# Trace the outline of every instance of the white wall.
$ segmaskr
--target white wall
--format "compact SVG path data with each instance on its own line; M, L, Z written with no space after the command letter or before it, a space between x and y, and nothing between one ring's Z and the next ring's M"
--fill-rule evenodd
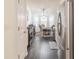
M66 28L65 19L66 21L65 16L65 5L63 4L61 5L60 5L57 11L57 16L56 29L56 39L58 43L60 49L64 50L65 48L65 39L66 41L65 35L66 37L65 30ZM58 35L58 30L57 26L58 20L58 15L60 11L61 13L61 19L62 29L61 36Z
M18 0L5 0L5 11L4 9L5 13L5 25L4 23L5 27L5 31L4 29L5 33L5 47L4 52L5 50L5 57L4 55L5 59L25 59L24 58L27 53L27 47L26 49L27 45L27 40L28 42L27 37L26 23L25 18L26 20L25 13L26 15L25 8L26 8L25 5L25 0L20 0L21 2L20 6L19 4L18 6ZM18 27L22 28L20 29L22 30L18 31ZM25 34L24 32L25 30ZM19 57L20 55L20 58Z
M17 55L20 56L20 59L24 59L24 58L27 54L27 49L28 41L28 37L27 33L28 35L26 25L27 20L26 15L27 14L26 11L27 13L26 6L26 0L20 0L19 4L18 2L17 5L17 21L18 25L17 23L19 29L18 32L18 36L17 49Z
M16 14L16 0L5 0L4 5L5 3L4 7L5 7L4 11L5 13L4 18L5 16L4 25L5 30L4 28L5 33L4 34L5 38L4 42L5 40L4 44L5 42L4 46L5 44L4 49L5 47L4 51L5 53L4 54L4 58L7 59L17 59L17 48L16 50L17 46L17 27Z
M65 46L66 58L66 59L70 59L70 50L72 50L71 46L70 46L72 39L71 41L72 37L72 26L71 28L72 24L72 14L71 3L68 1L66 1L61 5L60 6L58 9L58 11L60 11L62 15L62 19L61 17L62 21L62 28L63 26L62 33L63 31L61 38L58 34L58 32L56 32L56 36L57 34L56 39L59 43L58 44L61 48L64 47ZM57 31L57 28L56 29ZM64 45L64 44L65 44L66 45ZM62 46L63 47L61 47L61 46ZM72 53L71 54L72 56Z

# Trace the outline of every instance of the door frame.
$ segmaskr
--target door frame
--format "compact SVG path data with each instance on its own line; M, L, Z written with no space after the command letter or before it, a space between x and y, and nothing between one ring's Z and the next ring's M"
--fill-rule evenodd
M69 10L69 20L70 18L69 22L70 20L69 24L70 22L69 27L70 27L69 30L70 35L69 33L70 38L69 36L70 42L70 59L74 59L74 0L69 0L69 1L71 4L71 6Z

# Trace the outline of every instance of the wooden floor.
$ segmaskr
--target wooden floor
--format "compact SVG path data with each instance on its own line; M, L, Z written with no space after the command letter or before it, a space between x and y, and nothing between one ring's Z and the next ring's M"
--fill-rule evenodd
M52 41L50 38L46 38L36 37L33 39L32 38L31 46L29 50L29 52L26 58L24 59L65 59L64 55L64 51L57 48L53 49L54 48L51 49L49 42ZM54 42L56 43L55 40ZM52 45L51 44L51 46L52 46Z

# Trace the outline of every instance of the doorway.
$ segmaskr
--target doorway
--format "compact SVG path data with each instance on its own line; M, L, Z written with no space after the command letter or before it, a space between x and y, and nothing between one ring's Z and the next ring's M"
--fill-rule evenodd
M70 29L70 24L71 24L73 23L69 22L73 20L70 18L73 18L69 16L71 15L70 13L70 9L73 10L69 7L72 7L72 3L70 1L64 0L27 0L23 3L25 4L22 3L21 5L19 2L18 9L18 25L19 35L19 39L26 39L26 38L24 38L27 33L27 36L27 40L25 40L29 43L25 46L27 46L25 50L25 51L27 50L28 54L27 52L26 59L70 59L70 34L71 36ZM22 47L20 47L21 43L20 45L21 41L24 45L25 42L23 40L19 40L18 45L19 45L18 49ZM18 54L21 54L21 52L18 52ZM24 35L22 32L22 31L25 33Z

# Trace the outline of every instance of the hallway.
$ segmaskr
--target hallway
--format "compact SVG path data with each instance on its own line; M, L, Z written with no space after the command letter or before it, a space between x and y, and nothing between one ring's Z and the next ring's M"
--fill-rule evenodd
M27 56L26 59L64 59L64 53L63 52L65 51L58 49L57 45L55 41L51 41L51 38L49 41L49 38L36 37L34 38L33 39L31 43L31 46ZM50 42L54 42L53 45L51 44L50 43ZM52 49L51 47L52 45Z
M73 25L73 20L72 16L73 14L72 10L73 8L73 4L72 0L6 0L5 3L5 7L6 7L4 11L5 11L5 31L4 29L5 33L5 59L71 59L69 58L73 59L72 57L73 53L72 51L73 45L72 47L73 43L73 29L72 31ZM47 38L42 38L45 37ZM48 38L49 37L51 38Z
M17 45L18 43L17 47L18 45L17 51L18 49L18 53L17 53L19 57L17 58L20 59L65 59L66 53L64 52L66 52L65 48L67 44L64 42L67 42L66 38L67 39L68 39L66 35L68 35L67 31L68 33L68 31L66 27L68 26L67 23L68 25L68 20L66 20L68 14L65 14L69 11L65 9L68 9L68 6L66 6L67 2L60 0L49 0L51 1L45 0L47 1L43 0L39 1L40 0L25 0L27 1L21 0L23 1L22 4L18 4L18 8L17 12L18 10L17 16L18 14L18 41ZM23 4L24 3L26 4Z

